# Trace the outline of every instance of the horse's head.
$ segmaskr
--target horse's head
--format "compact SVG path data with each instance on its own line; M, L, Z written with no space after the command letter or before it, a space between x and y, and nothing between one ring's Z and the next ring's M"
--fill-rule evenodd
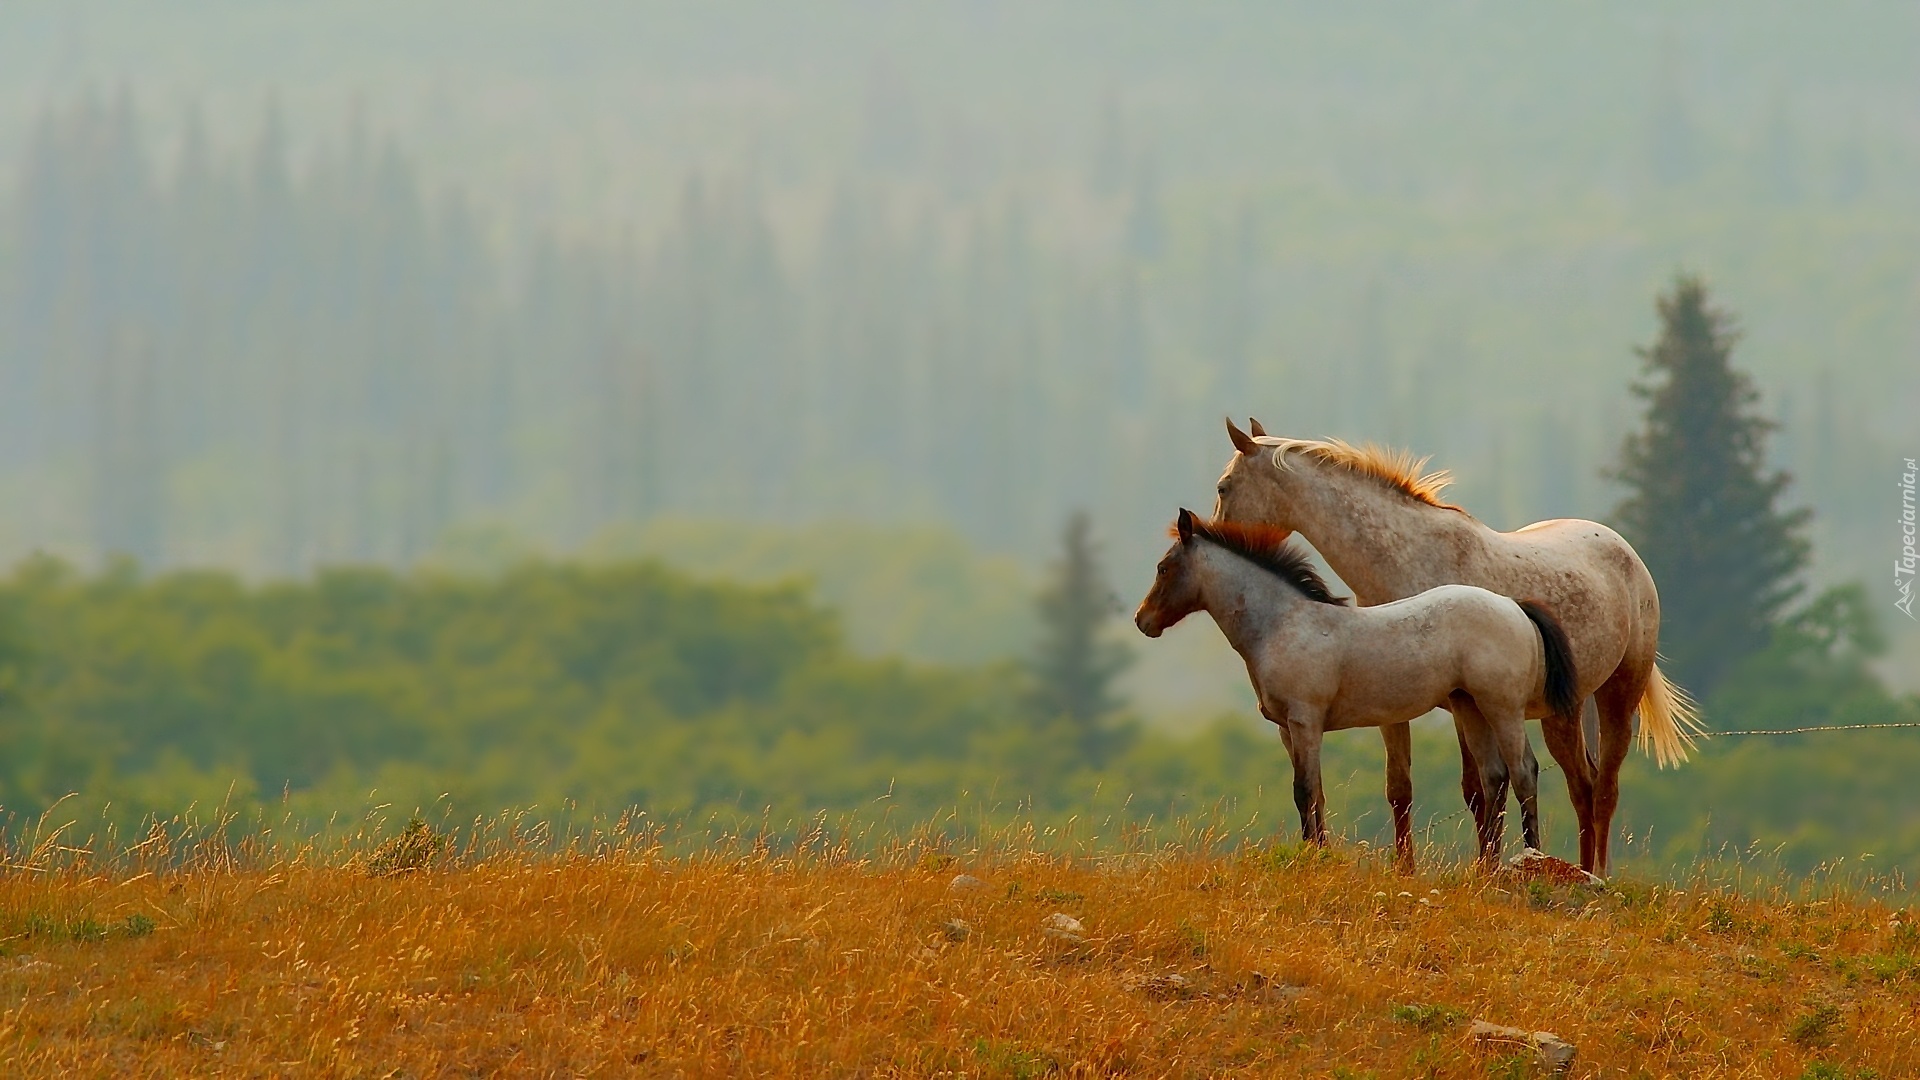
M1273 457L1281 450L1276 443L1259 441L1267 435L1257 420L1250 420L1251 433L1243 432L1229 419L1226 426L1235 451L1217 483L1213 520L1220 521L1266 524L1291 532L1296 526L1293 520L1292 501L1286 488L1286 476Z
M1155 638L1202 606L1203 599L1195 563L1194 518L1190 511L1181 508L1172 530L1175 541L1158 564L1153 584L1136 611L1135 626L1148 637Z

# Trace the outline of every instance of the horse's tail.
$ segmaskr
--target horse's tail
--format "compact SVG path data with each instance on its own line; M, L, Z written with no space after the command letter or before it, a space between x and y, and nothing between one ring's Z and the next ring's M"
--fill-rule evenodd
M1538 600L1522 599L1515 602L1534 625L1541 639L1545 663L1545 679L1544 696L1552 715L1577 722L1580 717L1581 698L1578 693L1578 680L1572 646L1562 626L1546 605Z
M1668 680L1656 665L1651 669L1649 681L1639 704L1641 723L1639 735L1643 748L1654 756L1661 768L1685 762L1697 739L1709 734L1698 715L1697 707L1684 689Z

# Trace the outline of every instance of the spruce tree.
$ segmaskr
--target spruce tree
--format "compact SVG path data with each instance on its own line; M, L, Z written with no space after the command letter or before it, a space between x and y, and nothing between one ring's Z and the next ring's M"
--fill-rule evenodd
M1654 345L1636 350L1645 362L1646 377L1631 390L1648 404L1643 428L1626 439L1619 468L1611 474L1631 490L1614 514L1623 534L1636 548L1656 580L1661 600L1660 648L1675 677L1698 697L1705 698L1736 663L1766 646L1783 608L1803 588L1798 576L1808 560L1809 544L1803 534L1810 511L1777 506L1790 475L1765 468L1765 441L1775 424L1753 411L1759 396L1748 376L1730 365L1731 350L1739 335L1728 315L1710 304L1706 285L1697 277L1682 274L1656 304L1663 330Z
M1113 750L1117 734L1109 721L1122 704L1113 684L1132 659L1128 650L1108 634L1117 608L1114 597L1103 576L1087 513L1077 510L1068 520L1063 536L1063 556L1054 568L1054 578L1039 596L1038 609L1043 631L1032 665L1036 703L1043 716L1062 718L1075 728L1082 752L1097 766Z

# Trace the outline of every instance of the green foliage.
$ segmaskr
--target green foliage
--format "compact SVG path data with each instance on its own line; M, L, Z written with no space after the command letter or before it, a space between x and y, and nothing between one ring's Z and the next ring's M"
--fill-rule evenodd
M1390 1011L1394 1019L1428 1032L1438 1032L1453 1028L1466 1019L1466 1013L1455 1007L1442 1004L1395 1004Z
M1875 1069L1864 1067L1855 1070L1842 1065L1816 1061L1808 1065L1801 1075L1799 1080L1879 1080L1881 1074Z
M1055 1075L1063 1071L1058 1058L1048 1051L1025 1047L1007 1041L980 1039L975 1042L975 1053L987 1075L1015 1080L1030 1080Z
M1828 589L1774 627L1766 647L1738 664L1709 703L1709 715L1722 725L1775 730L1806 726L1895 721L1902 711L1868 665L1885 651L1886 639L1863 585L1849 584Z
M381 844L372 854L367 863L367 874L376 877L391 876L426 869L450 852L453 845L451 839L437 834L421 817L411 817L400 834Z
M1776 425L1752 411L1760 395L1747 375L1729 364L1736 333L1726 313L1711 307L1704 282L1684 274L1657 303L1663 330L1654 345L1639 350L1650 378L1632 388L1648 404L1644 428L1626 439L1617 476L1631 491L1615 513L1622 532L1643 557L1661 592L1661 647L1679 681L1697 696L1709 696L1735 664L1766 647L1776 617L1801 588L1798 578L1811 553L1804 534L1809 510L1782 511L1776 505L1790 479L1785 472L1766 472L1766 437Z
M646 562L595 566L525 563L491 580L353 568L254 588L224 574L186 571L143 580L122 570L87 579L56 560L36 559L0 585L0 608L15 613L36 655L16 708L0 714L0 806L30 816L76 790L125 828L147 814L255 807L280 794L293 812L316 821L366 805L532 806L614 814L631 805L658 816L771 813L786 821L886 803L902 819L926 820L969 799L1036 813L1083 807L1104 778L1086 758L1078 730L1028 709L1021 672L1009 665L943 669L850 653L835 618L793 585L747 586L701 583ZM1185 794L1188 771L1155 740L1133 768L1177 787L1121 785L1141 816L1166 813Z
M1891 869L1920 859L1920 831L1905 800L1879 794L1905 790L1920 767L1920 728L1727 737L1707 741L1682 783L1628 773L1624 805L1629 823L1658 823L1652 832L1663 862L1673 863L1730 852L1762 854L1799 873L1838 858L1877 857L1865 869ZM1869 665L1884 650L1884 638L1864 588L1849 584L1827 590L1776 624L1766 647L1733 667L1704 707L1710 726L1724 730L1777 731L1865 724L1920 723L1920 697L1889 694Z
M800 580L809 582L818 598L842 614L850 644L863 653L945 664L984 664L1025 654L1036 631L1030 576L1018 560L979 552L953 531L927 527L909 528L837 519L798 527L666 516L639 526L612 526L597 533L584 547L581 556L592 563L652 558L701 577L755 584ZM509 568L513 561L495 562L492 573Z
M1841 1024L1843 1017L1838 1007L1830 1003L1821 1003L1795 1018L1787 1030L1788 1039L1797 1045L1806 1046L1822 1045L1830 1041L1833 1031Z
M1541 1070L1539 1055L1529 1051L1519 1051L1492 1058L1487 1064L1485 1074L1488 1080L1524 1080L1539 1075Z
M593 777L594 787L616 798L697 806L707 785L686 782L683 764L660 752L676 745L699 746L692 756L725 760L817 733L828 710L889 709L913 697L912 718L929 725L948 718L922 700L925 684L897 664L855 662L845 656L834 620L792 587L757 589L697 584L646 563L600 568L532 564L489 582L371 570L330 571L309 581L250 588L225 575L186 571L143 582L112 574L88 581L44 558L20 567L0 596L31 631L39 661L21 692L27 704L6 721L0 800L21 808L110 783L139 810L177 811L181 794L213 795L237 780L242 798L256 791L353 789L402 762L424 771L414 789L432 801L430 775L467 778L461 793L501 801L529 801L567 790L560 776Z
M115 938L126 939L141 938L153 934L157 924L146 914L136 913L110 923L104 923L92 915L81 913L54 915L41 912L30 912L16 922L0 927L8 937L80 942L99 942Z

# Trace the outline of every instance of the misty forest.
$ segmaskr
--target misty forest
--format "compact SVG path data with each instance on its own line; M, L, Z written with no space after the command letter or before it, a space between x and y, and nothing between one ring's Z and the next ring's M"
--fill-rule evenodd
M0 807L18 830L48 809L125 831L196 807L312 826L384 805L459 820L500 810L794 825L832 814L922 821L1091 820L1091 831L1212 816L1255 834L1296 835L1287 761L1232 654L1203 618L1149 643L1127 624L1179 506L1205 512L1230 447L1222 415L1281 434L1401 446L1456 475L1446 497L1499 530L1569 515L1613 524L1646 556L1667 607L1660 648L1721 731L1920 721L1920 630L1893 605L1902 461L1920 452L1920 14L1869 4L1844 21L1800 5L1628 5L1583 12L1398 4L1390 17L1325 5L1264 5L1254 14L1073 5L621 7L531 29L504 4L329 5L306 35L275 34L267 6L208 1L99 17L94 3L29 4L0 16L0 768ZM1703 858L1920 871L1920 728L1709 739L1678 773L1635 754L1623 779L1624 862L1659 874ZM1334 831L1374 843L1387 834L1376 736L1342 732L1326 748ZM1416 728L1416 811L1431 842L1466 844L1450 726ZM1549 772L1548 845L1566 855L1573 826ZM1744 493L1678 533L1701 491ZM1737 449L1709 462L1685 437L1710 427Z

